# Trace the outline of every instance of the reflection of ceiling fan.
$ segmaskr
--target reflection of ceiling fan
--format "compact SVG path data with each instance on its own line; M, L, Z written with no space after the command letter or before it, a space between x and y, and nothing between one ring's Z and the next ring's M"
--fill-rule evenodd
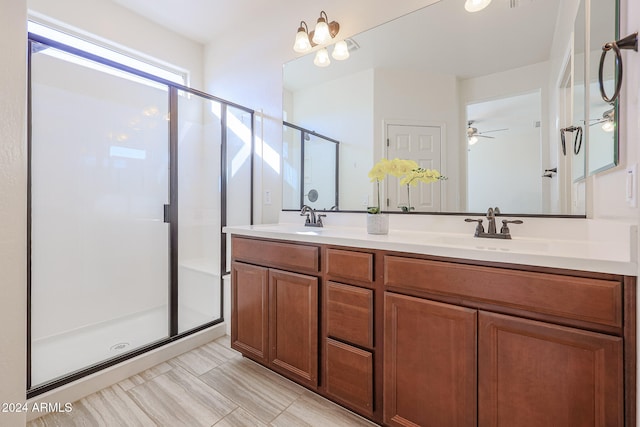
M476 121L472 120L468 120L468 126L466 131L469 144L470 146L476 143L480 137L493 139L496 137L485 135L487 133L509 130L507 129L509 128L491 130L483 132L479 132L477 128L471 125Z

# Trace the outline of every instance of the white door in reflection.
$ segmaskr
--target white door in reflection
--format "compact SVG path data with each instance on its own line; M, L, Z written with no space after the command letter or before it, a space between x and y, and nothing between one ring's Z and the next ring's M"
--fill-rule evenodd
M391 160L396 158L414 160L422 169L435 169L441 172L441 128L437 126L403 125L391 125L386 126L388 144L386 157ZM411 206L411 211L424 212L439 212L441 208L441 186L439 182L426 185L420 183L416 186L400 185L400 179L390 176L385 179L387 192L387 207L382 210L398 210L403 206Z

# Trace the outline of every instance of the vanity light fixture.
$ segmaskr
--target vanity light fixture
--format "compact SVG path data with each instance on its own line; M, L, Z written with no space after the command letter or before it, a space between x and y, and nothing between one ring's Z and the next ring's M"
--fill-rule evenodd
M348 59L350 55L348 46L346 40L342 40L335 43L332 53L332 57L337 60L343 60Z
M321 11L315 29L310 32L305 21L301 21L297 31L293 48L295 52L302 53L308 52L315 46L328 44L338 34L340 27L339 23L334 21L328 22L327 12ZM349 58L351 48L358 48L357 43L351 41L351 47L344 39L335 43L331 56L337 60L344 60ZM321 67L326 67L330 65L331 61L326 46L317 50L314 60L315 65Z
M301 21L297 32L293 49L295 52L302 53L308 52L312 47L309 37L308 29L307 25L305 21Z
M330 65L330 61L328 52L326 48L322 48L317 51L314 60L314 64L319 67L326 67Z
M491 0L466 0L466 1L464 6L466 11L471 12L477 12L487 7L491 2Z
M301 21L297 31L293 50L299 53L305 53L311 50L314 46L328 43L338 34L340 27L339 23L335 21L328 22L327 12L321 11L320 16L317 21L315 29L310 32L305 21Z
M312 38L313 43L318 45L327 43L338 33L339 29L339 25L337 22L333 21L329 23L328 18L326 12L321 11L320 16L317 21L315 29Z

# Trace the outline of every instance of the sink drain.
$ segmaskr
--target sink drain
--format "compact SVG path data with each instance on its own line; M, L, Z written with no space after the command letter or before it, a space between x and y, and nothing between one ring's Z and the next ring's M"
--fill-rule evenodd
M126 349L131 345L128 343L124 342L122 343L118 343L110 347L110 351L114 352L118 352Z

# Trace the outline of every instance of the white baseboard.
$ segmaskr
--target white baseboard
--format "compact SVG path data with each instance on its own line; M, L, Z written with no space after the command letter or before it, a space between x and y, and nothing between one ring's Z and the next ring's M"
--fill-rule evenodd
M54 407L57 402L59 406L64 407L65 403L72 403L82 398L119 382L136 374L225 335L227 326L225 321L204 330L133 358L78 380L32 398L27 401L28 408L38 405L40 407L50 406ZM35 412L29 411L27 415L27 421L43 416L47 412ZM41 402L51 404L41 406Z

